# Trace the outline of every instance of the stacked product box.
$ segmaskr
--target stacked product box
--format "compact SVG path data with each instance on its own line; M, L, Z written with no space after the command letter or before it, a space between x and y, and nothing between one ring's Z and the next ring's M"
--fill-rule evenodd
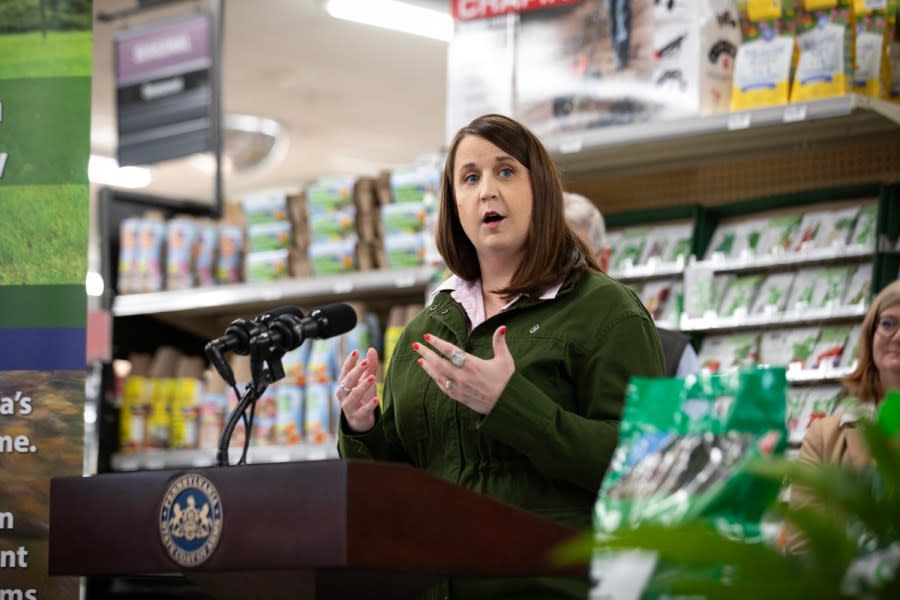
M389 179L391 202L381 206L381 228L383 232L383 265L388 268L414 267L436 262L437 254L433 244L438 190L440 178L440 159L436 157L426 157L417 164L392 170Z
M251 194L242 198L241 203L246 229L245 280L249 282L266 282L289 277L289 266L290 250L293 244L293 230L289 215L287 194L283 192Z
M354 202L354 191L358 177L335 177L320 179L308 185L305 191L308 222L309 239L308 254L311 273L315 275L323 275L345 273L357 270L358 261L357 256L356 209Z

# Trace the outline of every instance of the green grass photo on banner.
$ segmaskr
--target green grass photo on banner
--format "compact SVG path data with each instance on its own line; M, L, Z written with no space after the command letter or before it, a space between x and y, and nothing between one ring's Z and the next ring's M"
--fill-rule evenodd
M49 31L44 39L40 32L0 34L0 79L55 77L90 77L92 70L92 31Z
M0 212L8 225L0 236L0 284L83 284L87 270L87 251L89 224L87 185L19 186L0 186Z
M90 131L91 77L31 78L0 80L0 100L3 104L3 114L0 123L0 152L8 154L1 182L3 186L33 184L38 185L87 183Z

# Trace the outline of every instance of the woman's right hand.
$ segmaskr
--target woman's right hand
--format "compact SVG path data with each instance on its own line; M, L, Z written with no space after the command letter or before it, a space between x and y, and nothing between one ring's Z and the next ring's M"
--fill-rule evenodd
M347 423L351 430L356 433L363 433L373 428L375 423L375 409L378 405L378 400L375 394L375 384L378 367L378 359L377 352L372 348L368 348L366 358L357 362L359 352L355 350L348 355L344 362L338 382L336 395Z

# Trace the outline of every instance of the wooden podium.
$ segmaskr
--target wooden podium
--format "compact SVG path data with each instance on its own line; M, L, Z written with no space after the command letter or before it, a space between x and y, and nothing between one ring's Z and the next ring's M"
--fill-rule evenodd
M585 576L586 570L563 571L548 564L547 552L577 532L553 522L434 477L406 465L366 461L329 460L304 462L158 471L57 478L51 480L49 570L51 575L109 575L181 573L216 598L411 598L445 575L462 574L497 576L552 575ZM221 533L217 547L203 564L184 568L170 558L162 541L160 517L167 490L174 480L187 473L198 473L213 483L222 503Z

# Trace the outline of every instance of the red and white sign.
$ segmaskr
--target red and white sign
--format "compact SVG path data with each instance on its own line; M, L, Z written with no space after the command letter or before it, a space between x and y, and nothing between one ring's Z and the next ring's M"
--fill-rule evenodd
M451 0L452 13L454 20L465 21L497 16L515 12L522 12L581 2L581 0Z

